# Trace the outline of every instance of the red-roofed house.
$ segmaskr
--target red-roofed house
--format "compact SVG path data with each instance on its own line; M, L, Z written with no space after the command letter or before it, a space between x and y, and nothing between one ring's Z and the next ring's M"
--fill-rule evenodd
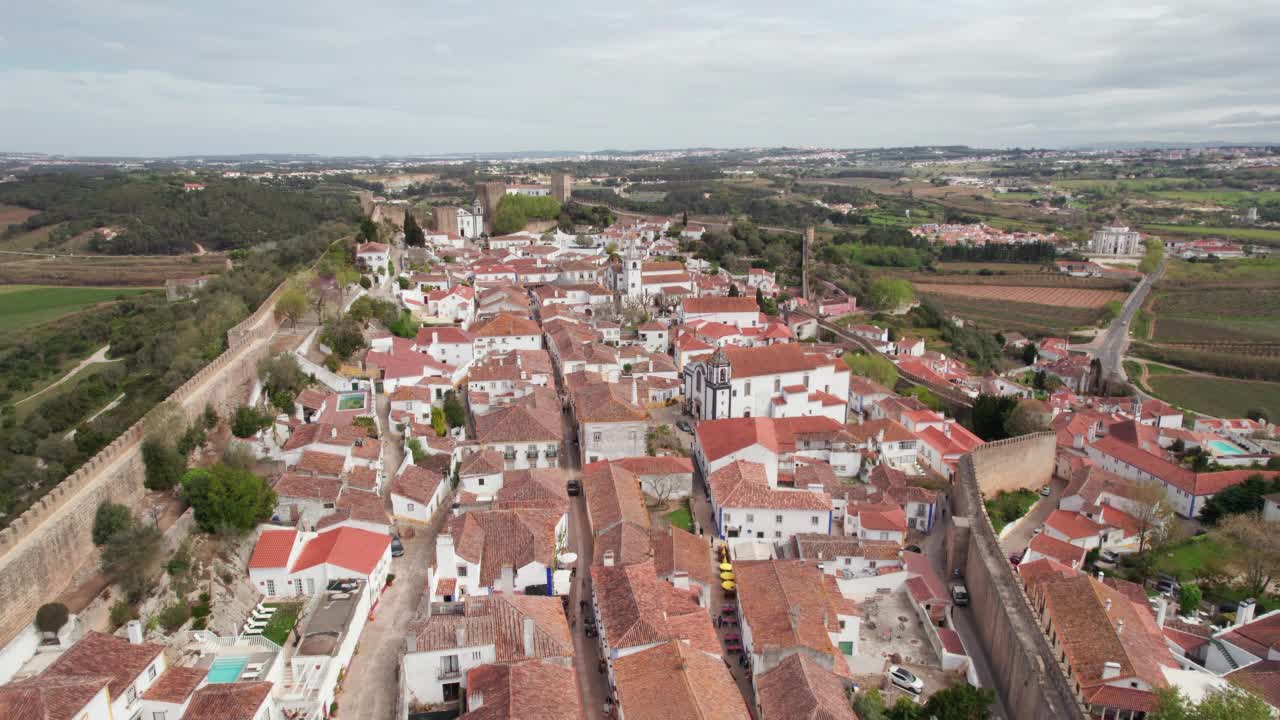
M859 458L851 443L850 430L839 422L823 416L807 416L788 418L731 418L701 421L697 426L694 458L705 476L737 460L746 460L764 465L771 485L777 485L779 474L795 473L797 459L827 462L837 477L853 477L859 469Z
M686 411L700 419L743 417L792 417L822 415L842 423L846 420L850 371L845 363L826 354L812 351L804 345L788 343L749 348L727 347L717 349L707 360L693 360L683 365L682 376Z
M325 590L330 579L355 578L367 580L366 589L372 599L381 591L391 564L390 535L344 526L318 533L303 533L291 530L266 530L260 536L249 561L248 568L250 580L258 590L268 597L283 597L299 595L314 595Z
M413 464L411 455L391 481L389 489L392 506L392 514L397 518L407 519L427 523L449 494L450 485L442 480L440 474Z
M770 486L764 466L757 463L736 461L711 473L707 481L718 533L723 538L749 538L766 539L778 542L789 542L795 534L808 533L830 534L832 525L832 499L823 489L786 489Z

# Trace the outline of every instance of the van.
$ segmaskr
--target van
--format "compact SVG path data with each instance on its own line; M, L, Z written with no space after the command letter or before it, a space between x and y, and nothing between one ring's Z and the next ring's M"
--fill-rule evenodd
M952 586L951 591L953 602L956 606L967 606L969 603L969 595L966 586L962 583L957 583Z

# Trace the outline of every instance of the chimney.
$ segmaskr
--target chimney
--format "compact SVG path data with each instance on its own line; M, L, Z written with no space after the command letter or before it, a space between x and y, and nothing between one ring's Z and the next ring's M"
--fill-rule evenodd
M455 629L455 633L456 643L458 647L466 647L466 628L464 623L460 623Z
M1097 575L1097 579L1099 583L1103 582L1105 578L1105 573L1102 571L1098 571Z
M672 576L671 581L674 586L678 589L686 591L690 589L689 576L686 571L675 571Z
M1163 627L1167 618L1168 604L1168 600L1163 596L1159 596L1157 602L1156 623L1158 627Z
M534 657L535 622L532 617L523 617L522 634L522 649L525 657Z
M1239 603L1236 614L1236 619L1235 626L1242 626L1251 622L1254 618L1256 607L1254 598L1248 598Z
M606 550L602 557L604 567L610 567L614 566L614 554L612 550Z
M1120 663L1108 661L1104 663L1102 675L1102 679L1105 680L1113 679L1119 676L1121 669Z
M468 696L467 707L468 712L473 711L483 706L484 700L482 691L474 691Z
M631 382L631 403L634 405L639 405L638 396L637 383L634 377Z
M337 437L337 430L336 426L331 426L330 431L330 438L333 439Z
M515 593L515 573L512 565L507 564L502 566L501 573L501 586L498 591L510 593Z
M1124 629L1124 619L1122 618L1118 620L1117 631L1118 635L1122 634Z
M131 620L126 624L128 640L132 644L139 645L144 642L143 626L139 620Z
M1108 613L1109 613L1112 607L1112 602L1111 598L1107 598L1105 602L1105 608Z

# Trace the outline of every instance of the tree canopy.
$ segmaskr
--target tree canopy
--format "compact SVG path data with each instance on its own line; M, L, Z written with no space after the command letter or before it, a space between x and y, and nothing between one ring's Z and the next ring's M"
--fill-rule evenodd
M872 281L868 292L867 301L872 307L883 310L894 310L902 307L914 301L914 293L910 283L904 279L881 276Z
M844 361L853 373L870 379L890 390L894 389L899 377L897 367L886 357L861 353L846 353L843 357Z
M226 531L249 531L258 523L270 518L276 502L276 494L263 479L248 471L219 464L207 469L199 468L188 471L182 479L183 496L192 507L197 525L205 532Z

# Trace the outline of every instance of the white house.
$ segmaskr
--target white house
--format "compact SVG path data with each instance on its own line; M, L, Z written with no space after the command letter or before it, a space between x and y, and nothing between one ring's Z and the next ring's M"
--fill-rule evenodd
M744 461L736 461L710 474L707 482L719 537L724 538L753 538L785 542L797 534L806 533L830 534L832 526L832 500L822 487L799 489L786 489L770 486L763 465Z
M353 578L367 581L364 591L374 596L381 591L391 564L391 537L386 534L353 527L343 526L320 533L306 533L293 530L264 530L260 536L248 563L250 579L256 589L267 597L310 596L324 591L330 580Z
M390 483L390 497L392 505L392 514L397 518L427 523L449 495L449 484L444 482L439 474L411 463L412 457L408 456L399 471Z
M374 242L357 244L355 255L357 264L362 266L371 271L375 272L380 271L385 272L390 258L390 249L388 245Z
M129 629L129 640L94 631L87 633L36 676L0 687L0 710L5 718L64 718L78 720L112 720L139 716L147 705L143 696L165 671L167 666L163 645L143 643L142 626L134 620Z
M555 510L522 508L513 510L469 511L452 519L448 533L441 533L437 539L436 562L430 573L429 584L432 599L456 601L466 597L504 592L529 592L532 587L540 594L554 594L558 588L554 575L556 564L557 528L562 527L563 513ZM567 579L568 569L563 571Z
M761 324L761 314L755 298L747 296L733 297L707 296L709 297L688 297L682 300L678 317L681 324L685 324L695 320L704 320L731 325L740 328L754 327Z
M474 326L471 331L473 339L473 354L475 358L482 358L490 351L503 352L511 350L538 350L542 348L542 331L536 322L529 318L502 311L490 319Z

